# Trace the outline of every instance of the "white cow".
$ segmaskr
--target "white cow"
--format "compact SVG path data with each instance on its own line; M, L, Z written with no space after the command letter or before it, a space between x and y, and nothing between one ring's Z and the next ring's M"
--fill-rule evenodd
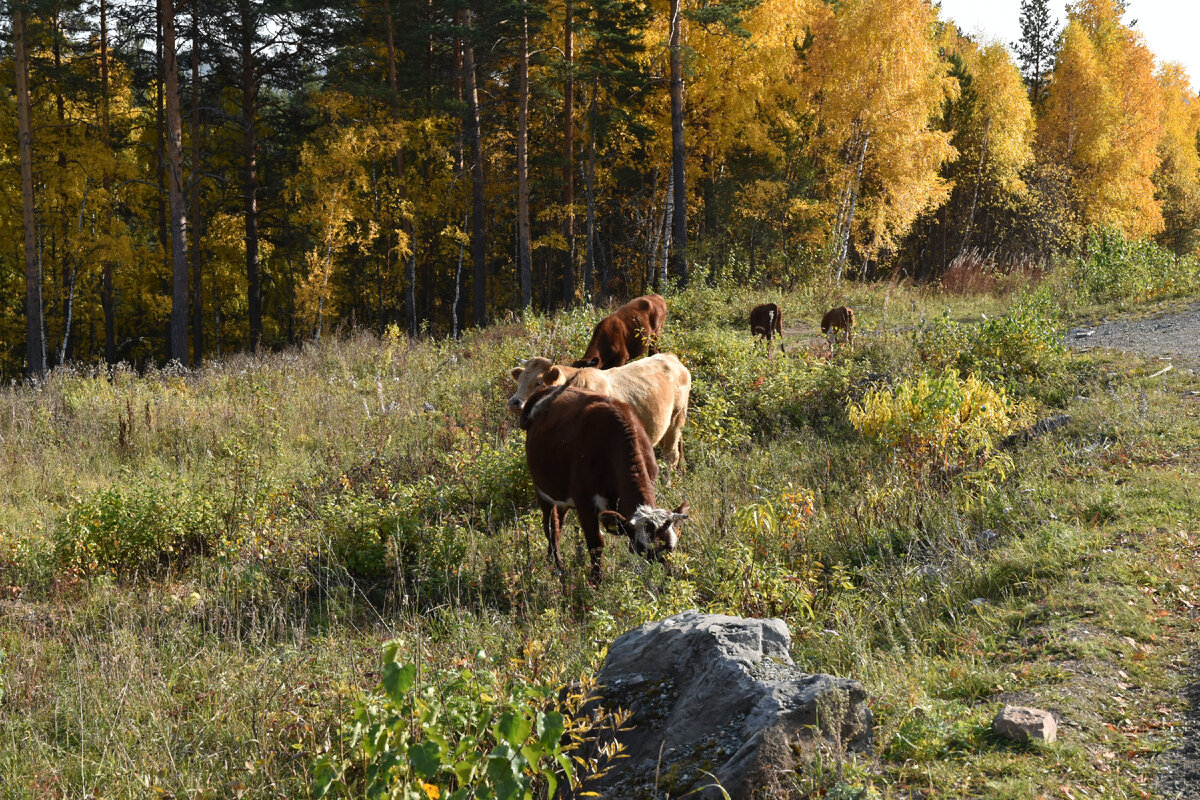
M518 387L508 402L510 411L520 414L526 400L536 391L546 386L563 385L616 398L629 404L642 424L652 444L660 447L664 460L672 467L677 466L682 456L681 431L686 420L691 384L690 372L674 354L660 353L622 366L606 370L555 365L548 358L532 357L509 373Z

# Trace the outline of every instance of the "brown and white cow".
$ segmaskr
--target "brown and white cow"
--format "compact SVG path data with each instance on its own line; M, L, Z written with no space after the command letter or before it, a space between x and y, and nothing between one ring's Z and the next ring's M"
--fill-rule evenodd
M832 309L825 313L821 322L821 332L827 336L830 346L831 354L837 335L839 329L845 332L847 344L852 347L853 339L853 330L855 323L854 312L852 308L843 306Z
M573 363L574 368L597 367L601 369L609 369L621 366L645 353L653 355L657 352L656 341L662 330L667 314L666 302L660 295L652 294L639 297L622 306L597 323L590 341L582 358Z
M658 560L674 550L679 542L675 525L688 517L686 502L673 511L657 508L654 484L659 472L648 436L628 404L606 396L567 387L547 387L533 394L523 408L520 423L526 433L526 458L543 516L543 527L548 541L548 555L557 570L563 570L560 543L562 521L568 509L575 509L591 558L591 581L597 584L601 578L604 537L600 525L629 537L631 551L649 560Z
M779 306L774 303L757 304L750 313L750 321L752 336L763 336L767 342L768 353L774 335L778 335L780 339L780 346L781 352L785 352L783 342L782 333L781 312Z
M686 421L691 387L690 372L675 355L661 353L609 370L554 365L549 359L540 357L530 358L510 371L510 375L517 384L517 389L509 401L509 410L519 414L528 399L536 391L547 386L563 385L612 397L629 404L644 428L653 446L659 446L668 466L677 467L682 456L682 430Z

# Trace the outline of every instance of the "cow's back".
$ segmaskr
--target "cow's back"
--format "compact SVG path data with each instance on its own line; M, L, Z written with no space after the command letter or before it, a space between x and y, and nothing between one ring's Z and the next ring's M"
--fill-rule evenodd
M571 498L575 503L590 502L594 494L613 498L624 495L625 485L646 482L652 487L659 471L648 435L628 404L615 398L568 387L554 387L541 390L530 397L523 411L521 425L527 432L526 447L527 463L536 488L544 494L559 501Z

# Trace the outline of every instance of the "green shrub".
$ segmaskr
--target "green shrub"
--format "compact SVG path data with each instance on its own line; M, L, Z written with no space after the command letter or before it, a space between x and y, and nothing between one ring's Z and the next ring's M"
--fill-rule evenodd
M418 546L418 532L421 526L420 509L416 507L410 487L400 487L383 501L370 494L345 493L323 497L316 513L322 539L327 542L335 562L355 578L381 579L390 573L389 543L393 554L402 558L412 555Z
M571 721L569 712L578 709L583 697L574 694L560 705L558 685L503 680L492 670L467 667L456 673L444 672L418 684L415 665L398 660L400 642L392 641L385 646L382 676L375 694L354 703L344 731L345 749L322 754L314 761L312 789L313 797L386 797L410 800L522 799L553 797L561 780L574 788L577 784L572 752L582 733L581 723ZM564 734L571 744L563 745Z
M56 552L60 563L77 576L96 573L127 574L154 570L164 564L197 552L208 545L218 527L217 516L207 498L185 487L172 485L152 477L136 477L128 473L122 482L85 498L75 498L56 528Z
M1095 302L1114 302L1129 303L1176 295L1195 290L1200 284L1200 264L1192 257L1181 258L1150 240L1129 240L1117 229L1099 225L1090 231L1085 254L1075 260L1072 270L1073 283L1083 299Z
M1048 291L1044 289L1017 297L1007 315L973 324L960 323L945 316L927 324L923 322L914 333L914 344L921 360L933 369L956 368L963 377L973 373L992 381L1000 381L1013 385L1060 372L1065 365L1066 350L1061 341L1058 306Z

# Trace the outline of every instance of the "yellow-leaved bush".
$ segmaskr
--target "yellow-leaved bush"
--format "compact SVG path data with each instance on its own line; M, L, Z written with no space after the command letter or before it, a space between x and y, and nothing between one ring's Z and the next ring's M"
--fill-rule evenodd
M992 386L974 374L962 378L952 369L936 375L926 374L904 381L894 388L872 391L859 403L851 403L848 419L859 433L893 452L907 468L919 474L931 469L945 472L954 469L986 468L1004 474L1008 460L995 452L1001 437L1033 422L1033 409L1030 403L1013 401L1002 388Z

